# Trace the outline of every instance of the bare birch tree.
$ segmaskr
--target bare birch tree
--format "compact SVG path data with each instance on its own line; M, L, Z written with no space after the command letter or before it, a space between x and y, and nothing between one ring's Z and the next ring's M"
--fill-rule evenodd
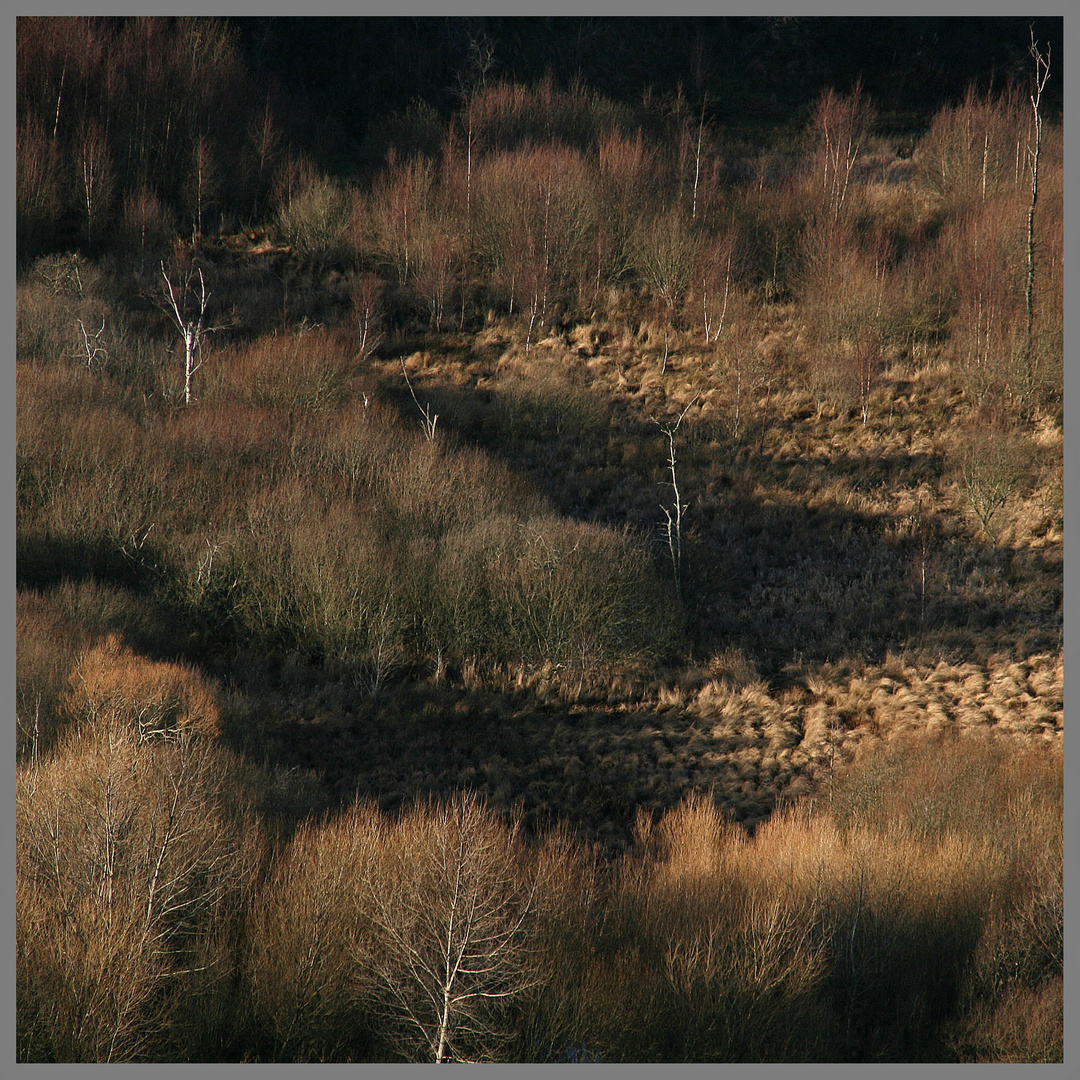
M206 327L206 314L210 293L206 286L201 267L196 273L189 269L185 274L182 281L175 286L162 261L161 270L164 282L162 304L178 329L184 345L184 404L189 405L192 399L192 381L194 373L202 366L201 350L205 335L216 328ZM198 290L194 289L196 275L198 282Z
M81 318L77 320L83 340L82 348L76 350L75 355L77 359L85 358L87 369L92 368L95 361L102 357L108 358L107 349L101 344L101 339L106 327L106 320L103 316L101 328L96 333L88 333Z
M413 810L397 826L401 838L386 851L390 864L371 877L368 898L378 940L371 961L383 991L383 1010L394 1027L394 1039L406 1056L439 1062L477 1060L491 1056L508 1032L508 1010L539 981L530 957L538 878L527 866L516 825L508 829L468 796L458 795L447 805Z
M696 394L684 407L675 421L664 424L653 417L653 422L658 425L668 440L668 464L670 471L674 503L672 508L660 504L666 518L666 539L671 557L677 592L681 599L682 591L683 563L682 546L682 522L689 504L682 501L677 479L677 464L675 444L675 436L687 412L701 394Z
M114 175L105 131L92 116L86 123L78 150L78 186L84 219L85 237L92 244L97 238L108 210L114 187Z
M1042 92L1049 76L1050 52L1048 45L1045 55L1040 51L1032 29L1029 51L1035 63L1034 88L1030 96L1034 117L1034 146L1028 146L1027 153L1031 170L1031 194L1027 218L1027 272L1025 294L1026 320L1026 354L1029 382L1035 381L1032 375L1036 363L1033 320L1035 285L1035 215L1039 189L1039 171L1043 126L1040 104Z
M826 196L830 219L836 221L847 200L848 190L856 162L873 124L875 110L857 83L850 96L842 97L830 88L821 95L811 121L810 132L814 147L814 166L819 172L822 192Z

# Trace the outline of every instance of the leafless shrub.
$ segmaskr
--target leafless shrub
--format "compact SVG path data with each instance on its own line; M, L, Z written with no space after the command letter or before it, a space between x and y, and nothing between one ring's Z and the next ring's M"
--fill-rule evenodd
M598 527L559 522L542 512L539 503L515 490L510 475L473 452L451 450L392 428L374 404L339 438L297 434L293 458L307 469L330 469L348 485L349 497L315 501L304 480L276 483L254 493L230 547L230 564L240 581L230 600L241 623L260 635L280 636L291 643L383 675L399 662L420 658L417 649L430 649L445 656L473 655L496 661L584 665L587 670L664 647L677 620L644 551L628 536Z
M538 931L559 859L538 859L526 850L516 824L506 825L473 799L459 794L448 803L414 806L395 821L382 816L371 804L359 803L335 820L302 827L277 866L254 919L254 941L248 976L254 1012L280 1052L333 1059L346 1054L391 1055L408 1060L487 1060L512 1039L512 1021L548 972L540 961Z
M93 378L83 367L37 372L24 371L17 406L20 429L20 466L23 495L21 527L25 530L46 530L93 549L103 542L115 543L115 553L134 552L144 543L153 524L161 474L145 467L149 448L144 429L122 405L127 392L110 380ZM70 408L70 393L83 400L80 408ZM39 377L53 392L42 395Z
M56 225L63 201L60 149L37 117L27 116L20 122L16 142L16 187L17 237L20 254L32 252L49 239Z
M948 1044L960 1062L1002 1064L1063 1063L1064 1024L1063 979L1047 980L1036 988L1012 985L991 1003L979 1002L966 1009L948 1031Z
M245 1012L251 1029L275 1059L328 1061L360 1056L373 1057L374 1019L372 1014L374 977L370 964L359 956L371 949L372 922L365 901L366 884L376 869L377 810L368 804L357 804L336 820L325 824L303 823L277 860L255 903L250 923L250 944L244 967Z
M281 133L275 118L271 96L268 93L260 108L249 121L246 132L250 153L254 160L255 170L251 215L253 219L258 219L261 199L265 192L268 180L281 153Z
M54 364L76 358L85 365L87 356L79 326L80 319L93 337L104 320L115 329L126 321L123 312L104 296L104 279L98 267L78 254L45 256L35 262L24 279L17 285L16 306L16 355L20 361L42 361Z
M18 590L16 604L16 751L19 762L44 757L51 751L61 733L70 721L62 703L68 684L68 679L85 639L85 632L79 624L70 620L52 599L36 591Z
M517 827L506 827L471 799L458 795L448 805L414 808L391 832L383 831L379 864L365 882L366 906L373 923L374 953L359 957L371 965L380 988L380 1010L390 1022L391 1036L408 1060L453 1061L490 1059L511 1034L507 1022L516 1004L538 985L540 978L530 958L535 932L538 880L521 847Z
M680 209L673 208L660 215L645 217L635 230L631 242L631 264L661 305L666 320L670 325L692 279L693 269L697 256L697 243Z
M511 82L485 80L468 99L466 105L476 141L483 147L496 151L513 150L551 140L583 151L615 132L625 134L633 129L631 110L626 106L609 100L578 83L562 89L549 78L543 78L534 87Z
M192 136L182 194L187 212L190 216L193 238L201 236L204 229L204 220L209 210L215 205L220 186L219 171L215 159L216 155L213 143L206 135L200 132Z
M811 145L811 164L814 182L825 199L829 220L836 222L848 201L856 163L873 125L874 115L873 106L858 84L849 96L840 96L830 88L821 95L811 120L808 135Z
M889 320L889 287L891 255L887 240L880 238L863 249L845 223L819 218L807 224L800 245L802 268L799 291L817 337L822 342L856 341L865 329L885 328Z
M344 243L349 217L350 204L344 192L331 180L316 176L291 191L277 212L277 225L289 245L300 255L319 257L333 252Z
M58 296L49 289L37 283L18 286L16 314L16 355L19 361L27 363L57 363L77 357L80 340L77 311L82 310L83 306Z
M429 158L419 155L401 163L394 156L390 161L386 172L377 179L372 193L371 208L372 245L377 255L400 285L407 286L415 272L419 221L435 200L435 176L433 164Z
M175 224L172 213L153 189L144 186L124 196L121 225L124 238L130 250L137 253L141 264L145 266L148 259L157 259L175 235Z
M713 244L703 243L700 248L698 264L690 294L694 296L693 307L701 312L704 339L707 344L718 341L725 326L745 318L745 301L739 285L740 261L735 228L730 228Z
M618 132L611 132L600 141L598 149L597 196L600 209L594 289L594 297L599 296L602 288L615 286L626 278L632 267L632 239L636 223L644 218L655 197L655 182L658 170L654 148L646 143L640 129L632 139Z
M776 373L773 365L763 351L756 345L752 331L746 325L732 328L725 343L719 350L723 373L722 401L723 405L722 424L734 448L741 446L755 420L762 419L758 414L758 400L761 390L769 385Z
M824 973L824 953L814 933L814 907L795 888L778 897L762 880L743 870L750 860L739 851L747 846L743 832L706 799L692 798L654 824L645 815L638 818L636 857L623 864L610 904L613 931L622 939L623 985L637 988L620 1006L609 1000L610 1018L594 1020L602 1048L620 1060L641 1060L656 1057L683 1060L794 1060L825 1051L813 1031L829 1014L817 991ZM593 991L602 1001L614 990L619 971L611 961Z
M415 220L417 248L414 257L415 272L413 278L414 288L427 308L432 329L440 333L453 288L460 283L462 262L464 257L463 239L457 235L456 222L447 214L442 214L425 207Z
M1012 498L1024 491L1031 479L1033 462L1033 449L1030 439L998 413L991 413L972 420L963 432L959 446L952 453L952 465L966 507L988 539L995 545L1001 530L997 517Z
M1011 88L1002 94L982 96L971 86L960 104L940 111L916 149L915 160L926 183L957 207L991 198L1001 192L1015 191L1022 183L1026 164L1023 147L1030 121L1017 88Z
M82 299L88 296L99 294L103 281L101 271L95 263L76 252L45 256L35 262L30 271L30 279L47 287L55 295L73 299Z
M232 555L241 582L233 601L237 618L259 639L277 641L349 664L360 678L366 674L380 681L400 655L402 643L402 607L393 585L394 553L381 543L375 523L343 499L328 506L315 500L302 482L294 479L254 493L246 505L246 524Z
M495 392L493 411L499 425L508 438L536 438L587 439L608 423L609 412L604 399L576 383L562 358L554 357L548 362L538 358L526 372L501 373L493 388Z
M228 760L208 741L188 739L166 744L141 742L130 730L109 725L73 742L47 764L20 767L17 794L18 1052L20 1059L89 1062L140 1060L191 1055L228 1030L238 922L250 897L259 860L259 829L230 788Z
M595 264L594 245L597 217L592 170L580 154L561 146L553 145L488 156L476 167L474 239L479 265L487 272L511 315L516 309L528 318L527 351L539 330L573 289L581 289Z
M376 275L369 273L362 273L354 281L350 290L350 297L353 321L358 333L360 355L364 358L370 357L378 348L384 338L385 318L384 304L382 299L384 284Z
M190 667L169 663L154 662L138 656L116 634L108 634L105 639L87 651L80 659L72 673L70 689L63 704L66 710L81 727L91 730L101 727L130 728L141 740L174 739L195 733L212 736L219 732L219 712L214 691L207 681Z
M939 243L954 265L959 303L953 327L953 338L965 390L975 404L1001 405L1009 398L1013 386L1019 387L1024 355L1023 319L1022 244L1014 226L1021 210L1017 201L997 199L978 204L977 210L945 229Z
M350 362L350 352L332 331L316 328L260 338L250 344L222 347L215 350L213 364L203 379L204 395L208 400L249 403L260 408L290 408L317 411L341 404Z
M304 191L317 185L321 177L314 163L305 155L289 151L273 173L271 184L271 202L279 213L287 209L294 198L299 198Z
M1060 749L1033 746L1021 751L971 736L953 743L930 739L901 741L842 773L829 798L832 814L848 828L863 822L881 836L911 837L923 844L936 845L936 872L943 880L968 866L953 888L964 885L950 900L957 929L967 925L972 950L954 985L957 1010L944 1032L963 1060L1009 1060L1026 1053L1024 1060L1051 1060L1061 1052L1061 1020L1052 1003L1062 964L1062 779ZM1010 1031L1003 1021L1005 1002L1022 1003L1027 1016Z
M469 643L481 653L505 660L522 660L531 665L548 664L577 673L663 648L676 632L678 617L670 601L663 598L660 584L645 554L627 537L597 527L540 518L524 521L492 517L447 538L438 576L437 626L446 628L445 649L452 654Z

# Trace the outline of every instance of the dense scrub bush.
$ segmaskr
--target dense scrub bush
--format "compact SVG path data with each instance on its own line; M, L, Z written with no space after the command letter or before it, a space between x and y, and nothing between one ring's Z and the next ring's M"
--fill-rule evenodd
M639 223L630 237L630 264L649 289L667 321L671 321L676 310L680 308L686 292L691 283L694 266L697 260L697 246L684 213L678 208L673 208L660 216L651 215Z
M278 639L312 653L382 670L433 651L439 656L488 655L491 660L592 666L664 647L676 625L668 611L649 561L628 536L547 516L537 498L519 493L509 473L475 451L445 449L414 433L403 438L403 424L375 405L356 413L328 410L346 392L348 364L335 337L324 330L220 351L209 360L206 414L162 422L123 412L124 393L90 379L101 403L68 412L64 396L39 398L37 373L20 384L20 532L26 538L87 544L149 575L160 595L204 611L206 621L243 627L262 641ZM282 406L307 414L288 439L274 434ZM282 478L284 461L301 466L305 481ZM241 421L258 434L254 441L237 438ZM477 623L462 624L458 617L465 609L476 611ZM243 488L250 492L245 509L234 497ZM326 420L317 422L313 413L326 404Z
M333 823L302 825L276 862L258 897L250 921L250 944L245 960L245 1014L260 1053L271 1060L329 1061L377 1055L371 997L374 978L364 960L372 922L361 901L373 868L371 832L375 825L371 810L358 807Z
M597 1008L586 1006L594 1028L591 1045L598 1045L609 1059L633 1061L682 1060L816 1060L828 1054L829 1044L823 1037L831 1018L820 992L826 957L811 909L793 885L781 889L765 874L747 873L749 861L765 855L759 844L742 858L747 843L743 832L708 801L692 799L654 824L645 816L638 821L638 856L627 860L610 901L613 914L604 932L592 988ZM618 984L637 988L617 1005Z
M120 580L137 574L137 566L124 552L133 553L144 543L155 507L163 504L155 493L162 478L160 470L150 461L150 441L141 422L146 419L145 400L130 391L77 366L40 368L19 364L16 379L16 410L19 432L17 463L19 574L22 581L38 585L95 572Z
M394 514L394 503L365 502L366 509L341 500L325 508L299 487L278 487L256 496L249 505L247 538L238 535L232 556L243 577L237 600L237 616L258 635L280 635L293 646L379 671L423 656L565 666L573 662L587 670L640 656L662 647L677 630L676 617L647 556L630 538L593 526L564 523L551 516L503 517L494 510L452 522L435 516L441 510L465 510L459 493L456 507L420 506L405 519Z
M127 725L109 725L72 740L50 760L19 767L17 781L17 948L18 1054L21 1060L88 1062L217 1057L230 1036L238 933L261 861L259 831L229 756L205 740L146 741Z
M977 200L984 200L1002 191L1015 192L1022 186L1027 166L1024 147L1031 135L1032 117L1029 104L1017 86L997 95L980 95L971 87L961 103L943 109L935 116L927 133L919 142L915 154L921 179L952 206L968 205Z
M985 739L944 742L931 740L900 742L847 770L834 784L829 799L831 811L843 828L868 828L879 836L907 837L936 847L944 860L976 859L972 871L979 896L966 899L960 913L978 927L966 962L956 973L957 1014L949 1036L967 1060L1004 1060L1019 1053L1026 1060L1060 1059L1062 1030L1052 987L1061 976L1063 957L1062 831L1063 815L1060 748L1033 746L1022 750ZM1027 993L1031 1019L1019 1032L1000 1031L1001 1016L994 1013Z
M653 146L645 142L640 128L633 139L614 131L603 138L597 147L597 189L602 211L596 240L598 253L597 278L605 284L619 282L630 268L630 239L636 224L644 218L653 198L656 182L660 171Z
M408 285L416 268L416 254L422 239L431 236L426 217L436 202L436 180L433 161L421 154L400 162L395 154L373 185L368 205L355 200L352 207L353 223L352 236L359 253L365 251L372 253L390 280L401 286ZM355 221L359 214L363 219L359 222Z
M137 265L144 270L156 266L168 253L173 240L177 233L175 215L152 188L145 186L124 195L120 234L130 256L137 259Z
M492 518L447 536L436 573L432 629L438 648L454 655L489 655L501 660L588 669L620 659L646 655L676 633L677 619L648 558L629 538L594 526L544 519Z
M19 589L16 602L16 686L17 756L20 761L48 755L66 731L80 722L120 722L120 718L156 712L160 718L209 732L216 730L218 711L215 690L196 671L183 664L155 662L136 655L130 645L141 651L173 647L175 634L150 602L130 591L90 580L75 581L68 579L46 591Z
M553 438L584 442L608 426L610 411L608 403L599 395L580 385L564 360L539 360L524 373L510 372L494 381L492 411L502 438L514 440L522 439L542 442Z
M740 242L740 260L741 276L746 284L754 286L769 301L790 298L799 282L801 270L801 237L815 205L813 197L793 180L789 178L779 190L763 186L751 186L734 191L733 204Z
M277 212L277 226L286 241L300 256L333 257L344 243L349 217L350 201L348 195L329 179L317 177L298 190L291 193Z
M963 500L964 507L977 526L992 544L996 545L1002 528L999 516L1013 500L1026 494L1034 478L1035 455L1033 446L1020 429L999 412L982 409L961 429L957 445L951 455L951 466Z
M509 827L473 800L461 795L445 805L419 805L392 822L368 804L358 804L334 820L302 827L275 867L254 913L252 944L246 982L251 1012L270 1056L310 1060L483 1060L496 1057L512 1036L512 1019L538 986L556 974L542 967L538 938L540 908L551 906L556 863L526 851L516 828Z
M69 618L52 599L35 590L18 590L16 601L16 748L18 761L23 761L49 752L68 723L68 718L62 704L70 673L85 641L86 633L80 623Z
M210 737L219 733L219 711L213 687L189 666L152 661L138 656L116 634L111 634L83 654L70 677L70 690L61 704L76 723L84 730L131 725L139 739L180 738L195 733Z
M559 142L583 151L590 149L612 134L630 135L636 126L632 110L623 104L613 102L581 85L561 89L547 78L534 87L502 82L479 88L461 109L471 124L476 141L486 150L515 150L549 141Z
M600 213L596 192L595 166L578 152L556 143L487 155L476 164L475 183L475 216L473 240L478 262L499 305L505 304L509 313L521 312L531 328L544 322L597 272L596 240Z
M41 258L23 276L17 287L16 340L17 355L21 361L51 364L80 363L88 367L88 357L79 325L81 320L88 335L102 345L111 344L126 319L106 298L104 276L95 264L75 253ZM104 343L93 336L100 334L103 326L106 331ZM97 360L91 350L90 358Z
M400 598L401 583L407 580L405 555L383 543L377 520L343 499L329 506L294 481L258 493L248 504L248 536L239 536L232 552L241 579L235 614L258 641L280 641L318 656L359 665L374 664L381 675L391 663L404 659L407 614Z
M60 160L60 148L50 136L42 117L27 116L21 118L17 138L16 185L16 236L17 250L25 256L42 250L52 241L56 223L64 202L63 177Z
M320 327L262 337L251 343L215 348L201 375L201 395L216 403L242 403L257 407L314 411L341 403L345 395L350 353L340 335Z
M852 1054L891 1060L916 1060L954 1029L969 1032L972 1014L1028 987L1052 988L1061 966L1060 755L1038 751L1022 755L978 741L946 746L899 742L846 771L818 810L797 804L759 828L751 842L707 804L691 802L654 824L639 825L640 864L629 863L611 910L630 922L613 941L625 941L622 975L608 974L610 988L631 974L640 991L607 1019L626 1026L593 1044L631 1060L696 1056L714 1060L843 1060ZM1034 1041L1053 1031L1053 993L1029 1028ZM1032 1040L1026 1049L1038 1058L1047 1048ZM1010 940L1018 951L1006 960Z

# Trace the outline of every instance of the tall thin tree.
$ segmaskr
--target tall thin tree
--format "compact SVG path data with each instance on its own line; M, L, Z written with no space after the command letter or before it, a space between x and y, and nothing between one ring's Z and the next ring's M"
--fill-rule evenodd
M1034 146L1028 146L1027 154L1031 169L1031 194L1027 219L1027 276L1025 294L1026 322L1026 364L1029 374L1033 370L1035 358L1033 313L1035 288L1035 216L1039 186L1039 167L1042 141L1043 121L1040 109L1041 96L1049 75L1050 65L1050 50L1048 46L1044 55L1035 40L1033 28L1029 28L1031 36L1029 51L1035 63L1034 84L1030 99L1034 115Z

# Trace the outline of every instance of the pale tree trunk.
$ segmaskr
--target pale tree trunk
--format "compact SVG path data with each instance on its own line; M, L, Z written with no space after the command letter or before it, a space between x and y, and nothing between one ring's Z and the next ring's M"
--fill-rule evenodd
M205 325L205 313L210 294L206 287L202 269L198 270L199 290L194 297L192 307L197 305L198 311L197 315L190 311L187 302L188 293L192 290L193 281L190 272L185 280L179 296L162 263L161 268L165 286L164 291L166 309L172 317L184 343L185 361L184 404L189 405L192 399L192 378L203 362L199 357L204 335L210 331Z
M1038 179L1041 148L1042 120L1040 109L1041 94L1049 75L1049 47L1045 56L1039 50L1032 33L1029 51L1035 62L1035 84L1030 99L1033 108L1035 129L1035 144L1033 149L1029 147L1028 152L1032 170L1031 193L1027 222L1027 279L1025 293L1026 315L1026 348L1028 370L1032 371L1034 363L1034 340L1033 317L1035 267L1035 251L1034 220L1038 194Z
M414 812L411 820L423 842L422 850L398 850L382 873L368 882L368 901L379 941L374 961L375 974L387 995L387 1013L401 1027L400 1046L410 1058L424 1056L435 1063L482 1059L506 1036L504 1006L537 987L539 973L530 963L529 942L538 886L538 874L523 864L518 828L507 829L469 798L457 795L448 807Z

